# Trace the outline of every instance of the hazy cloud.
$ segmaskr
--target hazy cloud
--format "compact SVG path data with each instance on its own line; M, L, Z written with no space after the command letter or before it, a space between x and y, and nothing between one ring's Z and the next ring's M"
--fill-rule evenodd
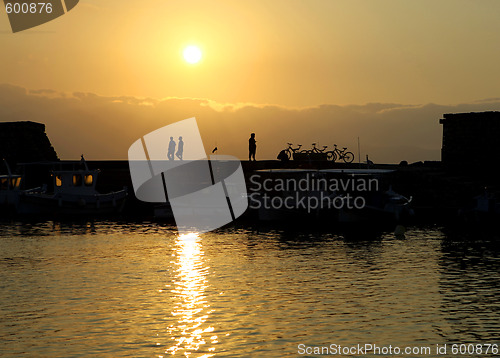
M248 153L248 138L251 132L257 133L257 159L275 159L279 151L285 147L287 142L299 143L308 149L313 141L331 147L335 144L347 147L357 155L357 138L360 137L362 160L367 153L374 162L390 162L426 160L440 160L442 129L438 121L444 113L500 110L500 98L455 105L425 104L421 105L410 105L391 103L370 103L363 105L325 105L303 108L287 108L280 106L252 104L221 104L208 99L190 98L170 98L160 99L125 96L107 97L91 93L62 94L51 90L27 90L21 87L4 84L0 86L0 121L16 121L27 120L45 123L47 133L60 157L64 159L77 159L83 152L88 159L126 159L128 147L138 138L162 126L193 116L197 118L208 154L215 145L219 148L218 154L230 154L245 159Z

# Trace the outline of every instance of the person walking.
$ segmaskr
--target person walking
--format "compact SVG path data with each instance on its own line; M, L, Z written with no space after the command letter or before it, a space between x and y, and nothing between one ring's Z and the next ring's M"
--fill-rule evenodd
M179 160L183 160L183 149L184 143L182 139L182 136L180 136L179 139L177 149L178 147L176 155L179 159Z
M174 156L176 144L172 137L170 137L170 140L168 148L167 156L169 160L173 161L175 158Z

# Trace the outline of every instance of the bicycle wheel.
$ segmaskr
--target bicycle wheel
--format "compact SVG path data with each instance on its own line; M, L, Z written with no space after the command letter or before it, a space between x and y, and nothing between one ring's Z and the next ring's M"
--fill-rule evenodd
M354 159L354 154L351 152L345 152L343 156L343 161L346 163L351 163Z
M332 161L335 162L336 160L336 156L335 152L331 151L329 151L325 154L327 154L327 159L328 161Z
M286 150L286 153L289 160L293 159L292 158L292 154L291 150Z

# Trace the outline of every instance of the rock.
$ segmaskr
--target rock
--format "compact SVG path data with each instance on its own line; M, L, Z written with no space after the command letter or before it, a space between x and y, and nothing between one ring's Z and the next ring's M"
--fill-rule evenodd
M45 124L28 121L22 121L20 122L0 122L0 159L4 158L12 165L25 162L50 161L58 161L59 159L55 150L52 146L45 132Z

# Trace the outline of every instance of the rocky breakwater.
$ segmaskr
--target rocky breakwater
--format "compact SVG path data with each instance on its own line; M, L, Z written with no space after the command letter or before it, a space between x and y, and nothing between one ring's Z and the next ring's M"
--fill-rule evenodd
M4 158L12 165L25 162L55 161L59 160L57 154L45 132L45 124L28 121L20 122L0 122L0 160Z

